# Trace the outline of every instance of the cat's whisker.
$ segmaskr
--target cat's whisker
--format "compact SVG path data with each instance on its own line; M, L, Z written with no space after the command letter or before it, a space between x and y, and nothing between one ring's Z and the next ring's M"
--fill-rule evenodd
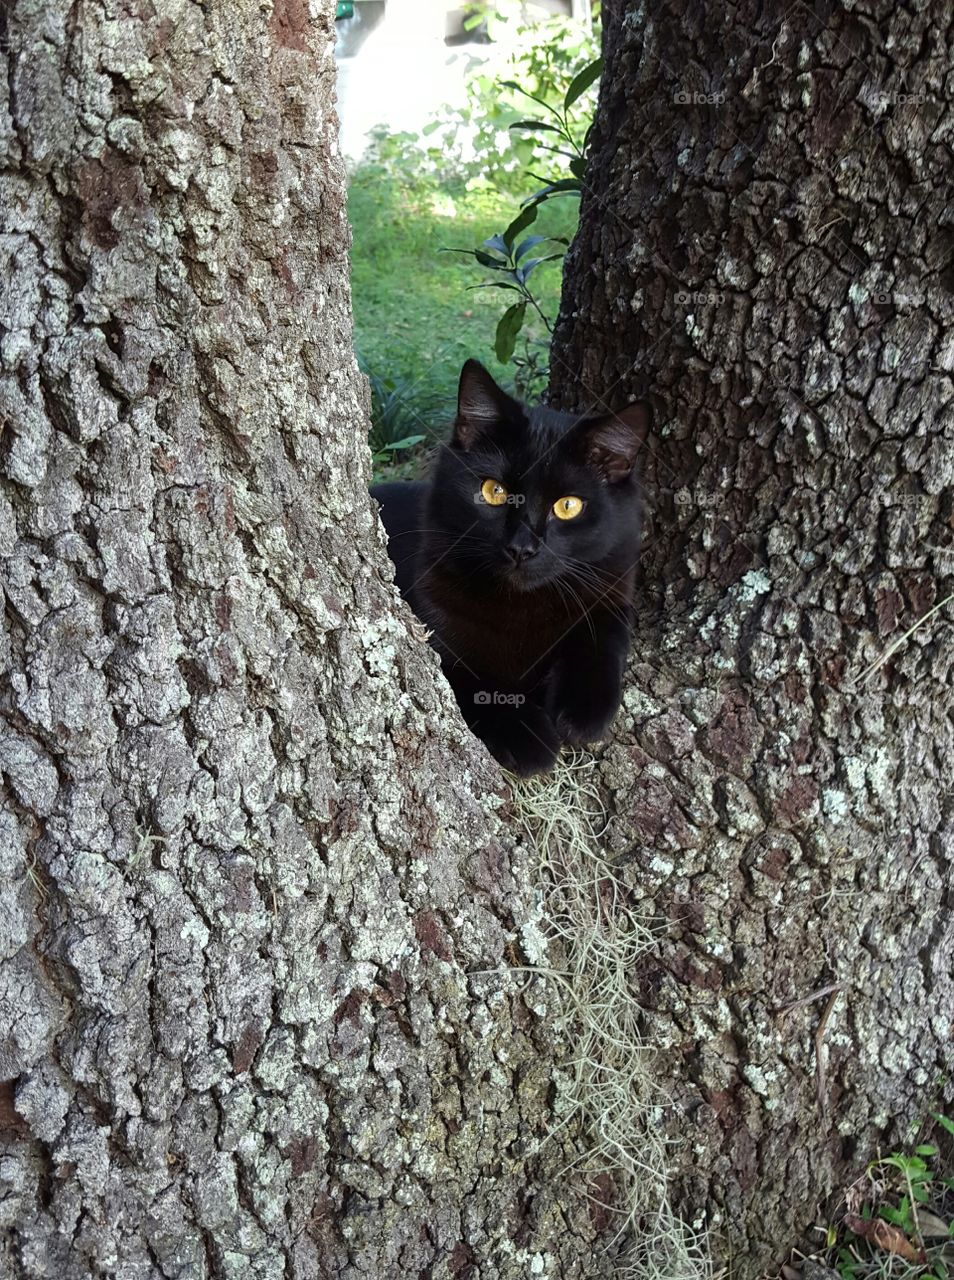
M570 575L591 586L596 586L608 590L615 586L621 586L625 587L628 571L621 573L604 569L566 556L559 556L561 563L568 571Z
M624 607L612 598L607 598L613 585L619 582L620 578L614 578L614 582L606 586L595 577L591 578L588 575L592 567L579 562L575 568L571 567L567 578L557 579L564 585L568 585L568 579L576 579L583 585L597 590L601 592L596 601L592 601L587 605L574 593L583 614L589 619L589 611L598 603L601 609L611 614L622 625L628 627L630 623L630 618ZM566 558L560 557L566 565Z
M414 529L403 529L393 534L389 534L389 541L393 538L415 534L432 534L439 537L450 538L454 536L447 531L431 527L422 527ZM468 539L486 543L486 539L466 532L459 537L462 539Z
M634 566L620 572L564 554L560 556L563 563L579 569L599 578L605 577L621 583Z
M589 611L582 600L579 595L566 579L561 581L557 578L557 582L560 589L567 592L578 607L581 616L586 622L595 647L597 642L592 618ZM578 625L579 619L575 619L574 625Z
M629 579L629 571L620 573L598 570L581 562L570 563L564 562L570 575L582 583L608 593L616 588L628 593Z

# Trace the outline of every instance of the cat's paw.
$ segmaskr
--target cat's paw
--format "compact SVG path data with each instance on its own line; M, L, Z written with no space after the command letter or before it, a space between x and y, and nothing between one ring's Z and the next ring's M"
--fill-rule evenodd
M560 749L560 737L552 720L540 707L526 706L510 710L510 715L483 717L471 727L502 767L519 776L524 777L548 771L553 766Z
M520 777L528 777L549 771L555 763L558 753L558 748L527 741L516 745L512 742L492 744L485 744L503 768Z
M615 713L598 717L590 717L584 720L561 716L558 722L558 729L563 743L573 746L582 746L601 741L608 737Z
M556 727L562 743L574 746L580 746L604 740L608 735L619 706L619 694L614 690L611 694L601 698L594 697L588 700L570 700L561 707L556 716Z

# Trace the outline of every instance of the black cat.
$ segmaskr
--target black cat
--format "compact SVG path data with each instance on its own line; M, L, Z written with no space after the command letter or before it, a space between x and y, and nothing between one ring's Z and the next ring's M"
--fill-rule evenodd
M461 374L457 415L450 444L442 448L430 482L380 484L371 490L380 503L399 590L428 629L466 722L502 765L523 776L550 768L563 743L579 744L603 738L620 703L622 674L629 644L631 603L640 532L640 502L635 463L649 426L649 406L637 402L618 412L578 417L542 408L527 408L502 391L479 362L467 361Z

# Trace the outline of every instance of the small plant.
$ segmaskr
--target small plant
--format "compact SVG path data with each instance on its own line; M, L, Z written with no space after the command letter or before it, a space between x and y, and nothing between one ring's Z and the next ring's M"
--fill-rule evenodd
M517 338L523 325L528 306L535 311L549 333L553 329L528 284L531 273L544 263L562 259L567 243L566 238L531 235L517 242L517 236L536 220L537 206L531 203L502 232L487 239L477 249L456 249L451 251L473 257L480 266L498 273L503 278L470 287L479 289L496 288L516 293L519 299L507 308L497 325L494 345L496 357L503 363L509 362L514 354ZM562 245L558 251L536 256L529 256L534 249L545 243Z
M371 396L371 428L369 434L369 445L375 466L393 462L398 455L414 449L425 442L432 428L431 419L438 407L438 397L425 386L378 373L366 367L364 361L359 358L359 364L368 379Z
M406 436L399 440L386 443L372 452L372 459L375 464L393 461L395 455L401 452L412 449L423 442L426 437L422 434Z
M568 175L529 173L530 177L543 184L523 201L522 209L505 230L484 240L478 248L454 250L472 256L479 265L503 276L474 287L507 289L519 295L499 318L495 335L495 353L502 364L512 360L529 308L536 312L549 335L553 326L527 283L531 273L543 264L563 260L568 244L567 238L531 235L518 242L516 237L536 220L539 207L549 199L581 195L592 126L591 120L584 129L571 112L592 87L602 72L602 58L596 58L576 72L557 106L508 79L501 87L526 96L545 112L547 116L521 119L509 123L510 132L535 137L535 145L541 152L559 157L568 170ZM531 381L545 373L536 361L531 362L529 348L525 347L524 358L516 360L518 388L526 394ZM560 247L553 252L530 257L531 252L543 243Z
M826 1228L824 1249L815 1258L835 1270L842 1280L951 1280L954 1275L954 1177L948 1176L940 1146L928 1142L917 1145L911 1153L894 1152L869 1164L864 1180L847 1193L848 1208L839 1224ZM940 1130L954 1138L954 1121L936 1112L933 1117Z
M489 335L503 343L512 329L514 342L508 362L518 396L534 400L545 387L548 374L549 328L537 312L552 321L559 305L559 275L547 266L532 280L533 305L523 294L510 296L503 328L496 294L472 293L470 306L461 304L473 258L450 263L437 247L480 243L491 231L514 222L522 195L540 211L534 230L546 234L548 254L566 246L577 222L573 201L550 196L579 194L580 180L568 163L581 161L595 102L595 70L580 80L580 68L592 67L600 39L591 22L568 21L563 15L527 23L496 5L490 10L474 5L472 20L484 26L492 42L469 56L464 104L444 107L419 133L375 131L370 149L350 177L349 210L354 230L352 265L357 340L372 367L393 379L398 401L410 400L418 415L371 446L378 458L415 459L414 446L382 449L428 431L429 407L416 390L407 397L401 383L426 376L429 388L441 390L441 407L450 407L460 364L483 349L492 373L506 381L507 374L486 350ZM374 407L376 425L393 412ZM519 263L506 265L527 268L531 246ZM386 385L378 398L383 405L390 393Z
M474 176L490 181L496 188L518 194L526 187L524 174L547 161L547 146L554 141L552 128L537 129L535 121L522 119L527 114L520 102L529 98L546 112L548 125L555 122L551 113L564 107L569 90L581 76L580 69L592 66L599 52L598 26L555 18L518 25L507 41L509 51L505 60L491 58L470 76L467 107L459 116L465 130L472 130L470 166ZM577 103L583 118L591 119L595 105L595 93L591 91L598 72L590 80L580 80L570 105ZM502 35L501 27L508 25L508 20L499 14L487 20L490 37Z
M603 60L598 56L576 73L567 89L559 106L555 106L522 88L513 81L504 82L504 86L524 95L548 113L548 118L531 118L515 121L509 127L512 132L553 136L559 145L537 139L537 145L542 151L560 156L568 162L570 177L543 177L531 172L531 176L544 183L543 187L528 198L524 204L535 205L556 195L580 195L587 151L592 133L592 108L585 113L589 122L581 137L579 123L570 114L572 108L596 82L602 73Z

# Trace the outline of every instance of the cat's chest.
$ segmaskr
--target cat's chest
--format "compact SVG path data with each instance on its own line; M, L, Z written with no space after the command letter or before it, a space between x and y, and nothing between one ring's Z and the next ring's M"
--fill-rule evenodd
M436 611L437 636L452 664L455 660L473 675L497 680L501 687L531 687L544 679L556 658L561 642L573 627L578 616L570 614L560 600L514 596L505 598L443 598Z

